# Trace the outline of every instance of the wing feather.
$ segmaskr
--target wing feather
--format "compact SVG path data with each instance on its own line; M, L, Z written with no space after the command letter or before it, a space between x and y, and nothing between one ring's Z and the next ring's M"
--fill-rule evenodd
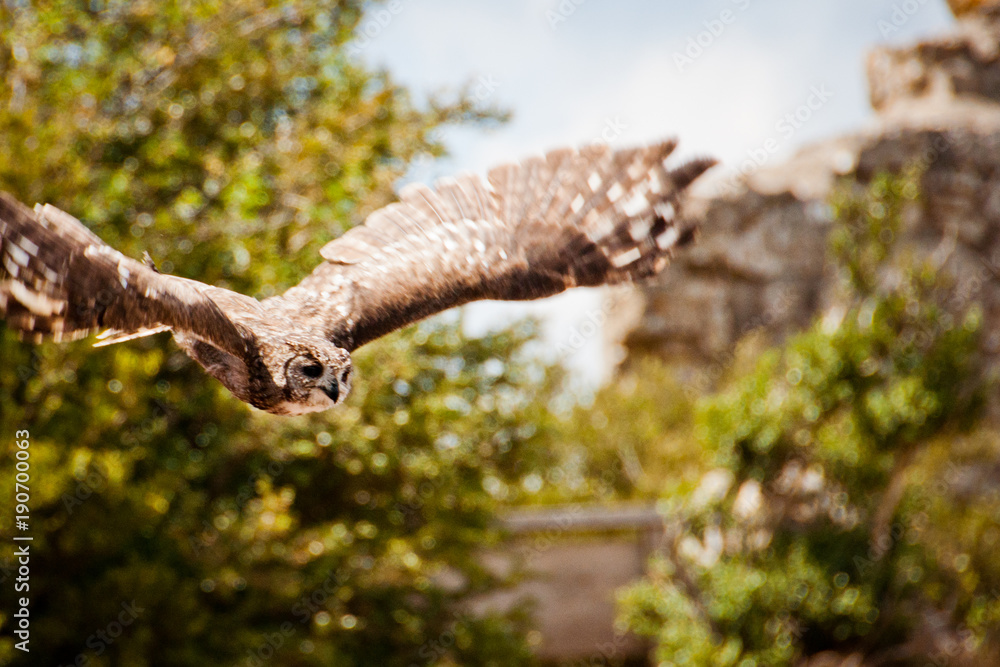
M80 338L106 327L112 331L98 344L108 344L168 329L191 334L232 354L246 354L246 332L239 328L220 307L249 298L182 278L160 274L145 264L133 260L110 248L72 216L50 205L37 206L33 212L8 194L0 192L0 313L10 326L22 335L38 340L49 337L59 340Z
M469 175L438 181L433 188L410 184L400 191L400 201L372 213L365 223L322 248L326 261L286 294L266 300L263 307L319 329L336 344L351 349L420 318L477 299L525 300L548 296L572 287L624 282L647 277L663 267L674 250L692 240L695 225L681 213L682 192L715 161L698 159L670 170L665 163L677 142L666 141L647 147L614 151L605 145L558 150L490 170L485 180Z

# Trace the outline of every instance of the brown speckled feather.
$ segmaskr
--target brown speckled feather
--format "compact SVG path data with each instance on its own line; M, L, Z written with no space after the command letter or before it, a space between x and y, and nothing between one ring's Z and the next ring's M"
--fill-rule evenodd
M50 335L57 340L81 338L102 328L129 333L160 330L165 327L212 341L214 345L230 352L244 352L247 342L232 320L205 292L214 289L197 282L161 274L107 246L73 217L51 206L38 206L33 212L6 193L0 194L0 309L10 326L36 341Z
M662 269L675 249L691 241L694 227L679 214L679 198L687 186L715 162L708 160L693 161L670 171L664 163L676 145L670 141L641 148L613 151L605 145L576 150L564 149L491 170L486 181L471 175L439 181L433 189L418 184L404 187L399 202L372 213L365 223L321 249L325 262L293 289L262 304L276 313L293 312L340 346L351 350L409 323L454 306L478 299L519 300L546 297L572 287L619 283L647 277Z

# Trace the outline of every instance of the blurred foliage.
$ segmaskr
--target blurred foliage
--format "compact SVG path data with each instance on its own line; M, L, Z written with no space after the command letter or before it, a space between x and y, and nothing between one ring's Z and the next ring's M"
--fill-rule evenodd
M88 343L30 346L0 328L0 423L5 461L13 461L13 432L27 428L31 444L31 664L148 665L453 665L522 664L527 658L523 618L514 614L471 617L467 601L504 583L480 567L473 554L499 539L494 519L499 489L515 487L536 468L536 430L524 426L544 412L543 395L558 378L518 354L534 333L527 327L473 341L462 340L457 323L425 324L374 344L356 356L356 389L345 408L309 418L281 419L248 410L162 336L95 351ZM147 249L161 269L263 297L282 290L313 268L321 245L392 197L391 186L413 158L443 153L431 132L446 123L499 120L502 113L470 103L462 93L418 105L385 72L374 72L346 56L363 4L354 1L4 2L0 10L0 184L25 202L48 201L79 216L107 242L136 258ZM0 662L23 659L11 640L13 526L4 521L0 535L4 603L0 608ZM0 507L11 517L14 478L5 473L0 481Z
M659 665L792 665L825 655L833 665L854 655L854 664L897 665L984 665L1000 661L1000 493L995 473L1000 451L997 433L977 424L983 397L991 384L976 353L981 316L975 304L966 304L964 316L949 315L942 305L953 296L949 276L929 259L919 261L897 242L906 206L918 205L916 175L878 176L867 188L847 183L835 197L832 257L841 273L843 307L829 312L815 326L778 349L763 350L751 340L745 343L724 390L698 402L693 432L703 447L701 480L691 493L666 495L667 549L653 560L649 577L622 594L623 621L634 631L655 638Z
M673 368L653 356L630 360L630 368L613 382L566 409L560 409L561 396L552 412L557 418L544 431L553 463L546 472L546 483L540 492L528 497L533 503L578 501L640 501L651 502L658 498L690 491L701 475L701 448L692 438L694 402L698 395L677 381Z

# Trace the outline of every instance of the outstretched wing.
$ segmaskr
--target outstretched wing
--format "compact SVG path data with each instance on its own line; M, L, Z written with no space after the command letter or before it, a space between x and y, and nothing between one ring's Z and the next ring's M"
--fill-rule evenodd
M0 192L0 313L10 327L37 341L48 336L59 340L80 338L101 328L113 329L116 341L167 329L189 333L228 352L243 356L246 342L238 326L220 309L219 298L237 300L247 298L178 277L165 275L110 248L69 214L49 205L29 209L8 194Z
M666 264L673 250L692 240L695 226L680 215L679 199L685 188L715 162L711 160L696 160L671 170L664 165L676 144L670 141L639 148L615 151L603 145L577 150L565 149L490 171L487 183L472 175L439 181L433 189L415 184L402 189L399 202L372 213L364 224L325 246L321 252L326 261L286 294L265 301L263 305L321 331L338 345L351 350L402 326L448 308L478 299L518 300L541 298L572 287L624 282L653 275Z

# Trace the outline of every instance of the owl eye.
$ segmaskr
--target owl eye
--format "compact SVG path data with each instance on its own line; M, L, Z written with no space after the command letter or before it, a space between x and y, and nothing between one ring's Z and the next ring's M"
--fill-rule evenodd
M319 364L312 364L302 368L302 372L306 377L315 379L321 376L323 372L323 367Z
M349 375L349 371L348 370L344 370L341 375L340 380L341 384L346 384Z

